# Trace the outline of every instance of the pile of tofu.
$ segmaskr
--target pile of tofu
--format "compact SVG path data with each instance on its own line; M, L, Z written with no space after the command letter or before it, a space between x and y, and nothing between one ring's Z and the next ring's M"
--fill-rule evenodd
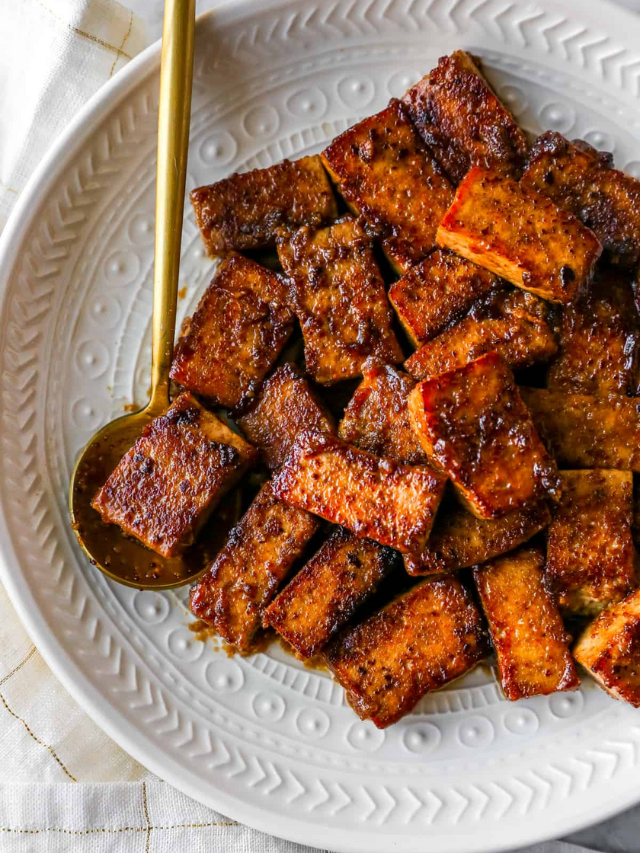
M450 683L495 652L498 678L508 700L577 688L578 662L611 694L640 707L640 592L638 588L633 472L640 472L640 399L636 397L640 327L634 289L640 253L640 182L614 168L611 157L549 131L530 144L469 53L455 51L397 101L342 133L320 154L246 173L192 191L193 208L209 256L220 259L211 283L177 341L171 375L180 392L164 415L151 423L93 500L102 517L166 558L190 546L229 489L246 488L248 470L261 485L220 552L191 590L190 609L239 653L249 653L264 630L275 631L299 658L327 665L359 716L385 728L409 712L423 695Z

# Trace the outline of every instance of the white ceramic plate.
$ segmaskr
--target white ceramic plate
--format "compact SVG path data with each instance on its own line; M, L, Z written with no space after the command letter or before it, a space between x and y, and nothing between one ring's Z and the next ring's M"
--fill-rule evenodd
M73 458L95 429L133 401L143 403L148 382L156 122L159 52L157 44L138 58L92 101L54 147L24 192L3 237L0 262L3 298L0 326L0 482L2 579L38 648L71 693L110 735L151 770L190 795L262 830L319 847L349 851L495 851L572 831L640 800L640 713L609 699L589 681L579 692L508 704L488 672L480 669L450 689L425 698L411 716L383 733L357 719L328 675L303 668L279 649L236 660L190 634L184 594L139 592L109 583L86 563L68 526L66 496ZM188 189L242 170L313 152L360 117L374 112L431 68L440 55L462 46L482 55L497 90L529 131L553 128L613 151L620 166L640 177L640 20L597 0L343 0L237 1L198 21ZM191 210L187 208L183 240L181 316L192 310L213 269L201 248Z

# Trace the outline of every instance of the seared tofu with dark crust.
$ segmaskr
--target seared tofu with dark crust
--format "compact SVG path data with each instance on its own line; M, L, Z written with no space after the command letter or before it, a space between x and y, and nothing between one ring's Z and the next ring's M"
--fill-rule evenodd
M441 57L436 67L404 95L403 101L416 128L454 183L461 181L470 167L476 165L503 171L519 178L526 158L528 147L526 138L511 114L500 101L482 74L478 60L465 51L457 50L449 56Z
M321 433L305 432L299 435L289 457L273 482L274 493L282 500L346 527L360 537L366 537L404 552L418 550L424 546L444 490L445 478L425 466L408 466L386 457L381 458L356 448L339 439Z
M530 293L503 287L479 299L466 317L426 343L405 362L405 369L419 380L460 367L489 352L498 352L512 368L522 368L547 361L557 353L557 345L554 333L544 318L546 311L543 302Z
M351 127L331 142L322 155L323 161L339 191L354 212L362 216L370 233L381 240L383 250L398 272L403 273L424 257L434 247L437 227L453 198L453 188L412 125L401 102L393 99L387 108Z
M565 304L574 300L589 281L602 248L596 236L572 214L559 207L549 198L497 173L474 167L469 171L457 190L455 199L440 224L437 234L437 244L453 251L498 275L515 285L553 302Z
M527 167L522 179L522 184L546 194L557 204L575 215L597 235L612 262L629 267L636 266L640 258L640 181L621 171L611 168L607 160L577 146L555 131L546 131L536 141L531 150Z
M167 558L177 555L193 542L198 532L226 493L257 458L257 451L215 416L206 410L187 392L179 396L164 414L147 425L131 450L126 453L106 482L92 500L92 507L99 512L105 522L117 524L126 533L138 539L150 549Z
M247 438L260 449L265 462L272 471L280 468L292 448L298 433L305 430L310 430L334 434L335 424L333 417L313 389L299 368L292 364L287 363L275 371L265 382L254 406L237 421Z
M253 399L264 378L273 365L293 330L294 316L288 305L288 294L285 284L277 275L258 264L239 255L233 255L221 262L190 323L186 334L177 341L170 377L179 384L219 405L233 409L240 409Z
M278 244L279 258L290 281L293 301L303 334L306 369L317 382L327 384L360 376L363 362L371 355L393 363L402 361L402 352L392 329L392 311L388 301L382 276L375 260L370 239L355 220L347 218L328 228L316 230L304 228Z
M467 508L480 518L499 518L538 500L557 495L557 468L541 441L515 383L512 372L498 354L490 353L465 366L423 381L409 395L409 411L413 426L431 463L449 476Z
M316 226L329 222L337 216L337 205L330 183L319 156L315 155L292 162L288 160L270 167L233 175L212 185L193 189L191 199L199 229L209 256L221 255L234 251L242 252L274 247L279 229L291 230L305 225Z
M474 576L497 657L501 685L506 698L512 701L536 695L547 695L555 692L576 689L580 683L569 648L570 639L565 630L561 616L552 596L545 586L543 570L544 558L542 551L535 548L525 548L498 558L474 570Z
M437 335L467 312L476 300L501 284L500 279L488 271L446 250L437 249L433 251L421 262L409 270L389 288L389 298L410 341L416 348Z
M324 657L335 678L346 690L348 703L362 720L370 719L379 728L386 728L411 711L420 698L462 676L486 656L488 651L481 616L469 592L455 577L428 579L394 600L382 610L340 636L327 648Z
M266 609L263 619L264 624L273 628L295 651L298 656L305 659L314 657L350 619L397 565L397 553L369 539L360 539L343 528L337 528L321 548Z
M546 574L551 589L562 610L571 614L594 616L609 604L619 601L637 586L635 572L636 555L631 530L633 514L633 475L630 471L602 470L560 471L562 496L553 513L553 519L547 531L547 559Z
M195 616L214 628L219 635L240 651L249 651L256 632L260 627L264 610L303 553L309 541L319 528L319 521L308 513L279 501L273 494L271 483L266 483L231 533L225 546L208 570L190 590L190 609Z
M572 394L544 389L521 387L520 392L532 416L535 425L560 466L566 468L610 468L640 472L640 400L619 396L600 397Z
M592 622L586 627L573 648L574 657L612 697L625 701L635 707L640 707L640 590L636 590L622 601L607 608Z

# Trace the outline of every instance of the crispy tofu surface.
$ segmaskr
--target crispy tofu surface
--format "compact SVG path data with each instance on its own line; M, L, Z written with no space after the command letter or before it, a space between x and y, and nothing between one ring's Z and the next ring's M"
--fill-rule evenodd
M590 279L596 261L601 254L602 248L596 236L572 214L558 206L548 197L498 173L475 167L469 171L457 190L454 201L441 222L437 234L437 244L453 251L504 278L513 284L553 302L565 304L574 300Z
M272 492L271 483L266 483L231 533L225 546L208 570L192 587L190 595L190 609L195 616L213 627L220 636L240 651L248 651L261 623L263 612L319 527L318 520L308 513L279 501Z
M553 597L545 587L543 571L544 557L539 549L525 548L498 558L474 570L474 576L497 657L500 681L506 697L511 701L535 695L543 695L577 688L580 682L569 649L569 639Z
M337 216L337 205L330 183L319 156L315 155L295 161L286 160L271 167L233 175L212 185L194 189L191 193L191 200L206 249L210 256L268 248L275 246L278 230L282 228L289 230L306 225L314 226L329 222Z
M428 536L445 486L445 478L425 466L410 466L360 450L337 438L320 433L304 432L297 437L293 450L273 482L274 493L282 500L348 528L358 536L370 538L401 551L421 550Z
M364 218L371 234L379 238L386 255L399 272L404 272L424 257L434 246L437 227L453 198L453 188L412 125L401 102L393 99L387 108L351 127L331 142L322 155L323 161L342 195L353 210Z
M405 593L378 612L337 638L326 650L325 659L335 678L345 689L349 703L361 719L370 719L379 728L385 728L409 713L423 695L439 688L461 676L487 655L486 639L480 614L468 590L456 578L446 577L426 580Z
M541 441L516 386L512 372L497 353L490 353L462 367L423 381L409 395L409 409L411 420L431 463L449 476L468 509L480 518L498 518L548 496L553 497L557 494L557 468Z
M194 541L195 536L225 494L256 458L256 450L211 413L207 411L188 393L182 393L164 414L147 425L130 451L126 454L92 501L92 507L99 512L105 522L117 524L126 533L138 539L147 547L165 557L175 556Z

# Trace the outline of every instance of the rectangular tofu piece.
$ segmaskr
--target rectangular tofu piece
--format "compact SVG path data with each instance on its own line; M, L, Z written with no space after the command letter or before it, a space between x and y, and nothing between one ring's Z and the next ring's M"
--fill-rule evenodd
M560 613L544 581L544 557L541 550L534 548L524 548L501 557L474 569L474 576L497 657L500 681L505 696L512 701L536 695L547 695L555 692L576 689L580 683L569 648L569 637L566 633Z
M92 500L92 507L99 512L105 522L119 525L124 532L138 539L150 549L167 558L178 554L190 545L223 496L257 458L257 451L215 416L204 408L186 391L176 399L163 415L151 421Z
M391 326L392 314L383 279L374 257L371 241L357 221L346 218L327 228L317 230L303 228L278 244L279 259L290 281L292 298L302 330L306 368L315 381L325 384L358 377L365 359L373 355L383 360L396 363L402 360L402 352Z
M233 175L212 185L194 189L191 193L191 201L207 253L212 257L235 251L243 252L274 247L279 229L291 230L306 225L316 226L330 221L337 216L337 204L331 185L318 154L293 161L286 160L271 167Z
M572 394L544 389L520 387L521 394L531 413L535 425L560 466L566 468L610 468L640 472L640 400L621 396L600 397Z
M601 470L560 471L562 498L553 513L553 518L547 532L547 557L546 574L549 585L562 611L577 615L594 616L609 604L619 601L636 587L635 566L636 555L631 530L633 514L633 475L631 471Z
M457 190L455 199L440 224L437 234L437 244L453 251L504 278L516 286L534 293L550 301L565 304L574 300L589 280L602 248L596 236L572 214L557 206L546 196L497 173L474 167L469 171Z
M351 208L364 219L371 234L381 240L384 252L398 272L404 272L424 257L434 247L437 227L453 198L453 188L414 128L401 102L393 99L385 109L348 129L330 143L321 156L339 191Z
M263 619L264 624L271 627L292 646L298 656L306 660L315 656L350 619L397 565L397 553L369 539L360 539L343 528L337 528L321 548L266 609Z
M635 590L622 601L608 607L593 621L586 627L573 648L574 657L612 697L625 701L635 707L640 707L640 667L637 663L640 659L640 590Z
M392 284L389 290L389 298L405 331L411 342L416 348L426 341L434 337L465 314L477 299L503 283L497 276L459 256L445 250L438 249L431 252L426 258L406 272L399 280Z
M472 513L480 518L498 518L548 496L553 498L557 492L557 469L537 433L529 413L519 393L510 369L498 354L490 353L465 366L423 381L409 395L409 411L413 426L431 463L449 476L463 502Z
M319 522L313 515L284 503L276 498L268 481L262 488L245 514L231 532L225 546L203 576L193 586L190 593L190 608L195 617L213 627L218 634L239 651L249 651L256 632L260 627L264 611L319 527Z
M547 195L557 204L575 215L594 232L604 247L610 260L623 266L635 267L640 259L640 181L621 171L611 168L607 160L570 142L557 132L547 131L538 137L531 150L527 167L522 178L522 184Z
M470 167L476 165L520 176L528 151L527 139L511 114L500 101L488 83L479 66L479 60L462 50L457 50L450 55L441 57L437 65L429 74L408 90L402 99L416 128L454 183L461 181Z
M394 600L382 610L346 632L333 641L324 654L325 660L336 679L346 691L348 703L362 720L370 719L379 728L385 728L409 713L424 695L440 688L465 674L487 655L488 651L481 616L468 590L454 577L427 579Z
M445 478L425 466L410 466L360 450L337 438L320 433L304 432L297 437L293 450L273 482L274 493L282 500L349 529L360 537L366 537L404 552L420 550L426 542L444 489Z
M467 316L426 343L407 359L404 366L411 375L420 380L463 366L489 352L499 353L510 367L516 369L547 361L555 355L558 348L553 330L545 320L546 309L544 303L530 293L505 287L492 291L477 301Z

